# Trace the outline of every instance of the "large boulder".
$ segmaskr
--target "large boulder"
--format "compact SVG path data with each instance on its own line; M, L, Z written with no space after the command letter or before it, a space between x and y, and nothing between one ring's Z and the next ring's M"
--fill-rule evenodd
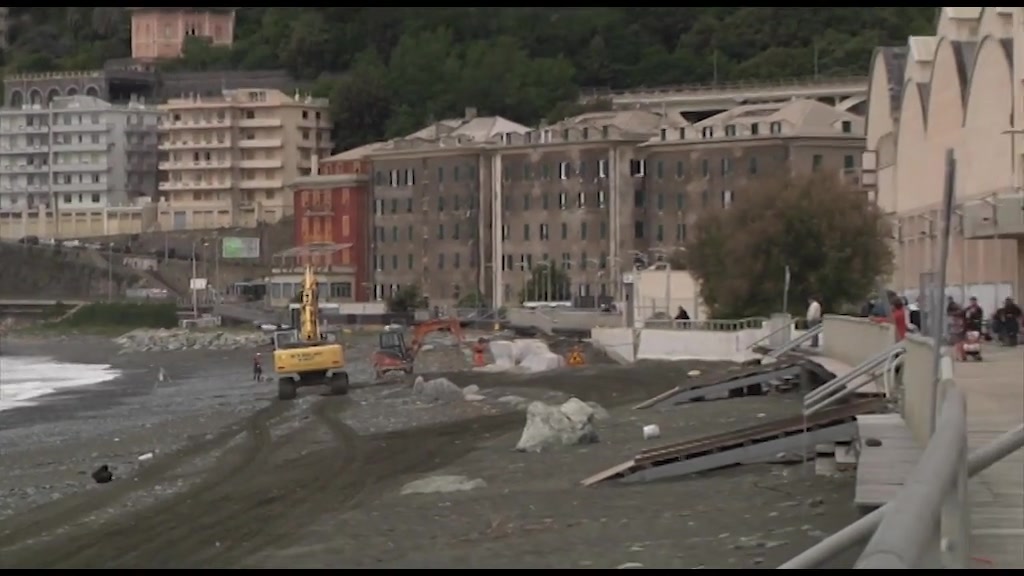
M549 405L538 401L531 403L527 410L527 421L515 450L525 452L538 452L557 447L594 443L598 441L598 436L594 426L594 410L584 402L576 398L571 398L560 406Z
M492 364L477 369L488 372L503 372L510 371L526 373L536 373L556 369L565 365L564 359L559 355L552 353L545 342L535 339L521 339L512 341L497 340L489 343L489 349L494 360Z
M438 401L447 402L464 399L463 392L461 388L446 378L440 378L429 380L425 380L421 378L417 378L413 386L413 394L427 400L435 402Z

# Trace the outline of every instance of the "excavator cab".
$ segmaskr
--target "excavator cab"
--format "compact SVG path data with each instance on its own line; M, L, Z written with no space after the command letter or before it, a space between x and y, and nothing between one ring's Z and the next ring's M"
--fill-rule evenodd
M379 351L386 352L392 353L401 358L409 358L409 351L405 342L403 332L397 331L388 331L382 332L379 336Z

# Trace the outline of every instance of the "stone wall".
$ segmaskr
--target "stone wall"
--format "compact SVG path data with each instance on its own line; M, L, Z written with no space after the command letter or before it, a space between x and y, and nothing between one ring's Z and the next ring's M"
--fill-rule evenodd
M108 271L97 266L87 258L85 252L66 249L56 250L50 247L0 243L0 298L15 299L102 299L108 295ZM135 277L116 271L109 275L113 281L112 292L115 298L119 298L126 288L133 286L139 280Z

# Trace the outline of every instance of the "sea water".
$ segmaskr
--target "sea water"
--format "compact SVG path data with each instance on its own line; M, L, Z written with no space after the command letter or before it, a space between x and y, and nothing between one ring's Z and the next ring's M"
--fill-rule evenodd
M1 356L0 361L0 411L11 409L16 407L36 405L38 397L69 389L110 381L120 376L121 372L106 364L88 364L57 361L48 357Z

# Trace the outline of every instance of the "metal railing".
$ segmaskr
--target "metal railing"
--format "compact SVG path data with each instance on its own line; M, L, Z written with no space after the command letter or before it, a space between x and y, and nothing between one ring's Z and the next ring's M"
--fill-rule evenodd
M766 356L773 358L779 358L783 355L801 346L806 343L811 341L817 336L821 335L824 330L824 324L818 324L780 347L769 352Z
M604 97L625 96L672 93L699 93L713 91L740 90L770 90L784 88L807 88L844 87L855 84L866 87L869 79L865 76L825 77L804 76L769 80L754 80L726 81L714 83L699 83L648 87L644 86L630 89L619 89L590 87L581 90L581 97L583 100Z
M771 338L786 330L792 330L796 323L796 319L792 319L786 323L786 324L775 329L768 334L754 341L754 342L747 346L747 349L752 349L764 342L772 340Z
M894 500L877 509L832 535L780 566L779 569L814 569L833 558L869 540L882 523L894 510L899 514L899 509L895 508L898 501L904 497L902 490ZM974 477L1009 455L1024 447L1024 423L1005 433L986 446L972 452L966 461L967 478ZM931 530L933 526L914 526L911 531ZM897 541L905 541L906 535L896 535ZM929 445L934 441L940 442L944 440L933 439ZM934 450L941 453L940 448Z
M805 396L803 404L803 416L810 416L852 395L865 386L884 376L894 369L895 362L899 360L905 352L904 346L898 343L859 364L849 372L830 381L824 385L810 392ZM857 378L863 379L855 385L850 386ZM892 390L887 390L887 397Z
M664 319L648 319L644 321L644 328L687 330L720 331L728 332L749 329L757 329L763 327L768 319L760 317L752 317L733 320L714 320L686 320Z
M966 569L968 561L969 532L967 521L967 440L966 399L952 380L945 380L940 387L945 393L935 431L916 466L892 502L892 508L883 519L856 563L857 569L912 569L936 564L940 567ZM926 558L934 548L936 535L940 538L939 558Z

